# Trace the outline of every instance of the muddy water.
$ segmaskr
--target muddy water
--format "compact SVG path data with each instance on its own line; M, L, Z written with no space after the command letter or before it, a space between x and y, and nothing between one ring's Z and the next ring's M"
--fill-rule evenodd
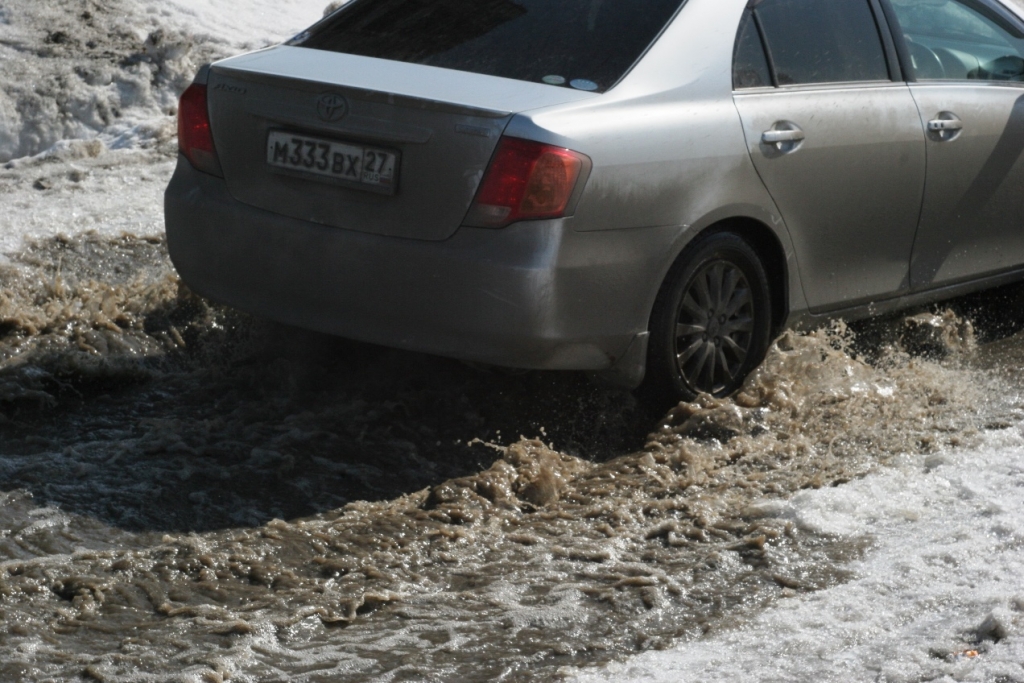
M1016 291L958 303L960 315L924 315L863 327L784 335L736 398L654 410L624 392L593 386L580 376L543 373L513 375L286 330L212 305L178 285L160 241L87 237L36 244L0 275L0 680L202 681L551 680L562 667L595 663L735 625L777 599L844 581L840 566L866 546L817 535L779 513L772 501L804 488L836 485L909 454L970 445L981 431L1019 423L1017 362L1024 347L1004 323L1023 299Z

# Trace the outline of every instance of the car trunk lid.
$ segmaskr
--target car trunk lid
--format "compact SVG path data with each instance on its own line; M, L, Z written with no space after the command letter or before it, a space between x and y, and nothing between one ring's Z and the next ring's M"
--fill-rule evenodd
M283 46L219 62L211 68L208 84L211 124L228 189L238 201L273 212L337 228L391 236L443 241L459 228L505 126L515 113L590 98L595 94L541 84L380 59ZM362 151L368 168L373 158L395 156L391 178L345 176ZM289 141L295 141L292 150L281 147ZM343 157L339 166L332 163L340 153ZM292 155L295 167L289 167L287 157Z

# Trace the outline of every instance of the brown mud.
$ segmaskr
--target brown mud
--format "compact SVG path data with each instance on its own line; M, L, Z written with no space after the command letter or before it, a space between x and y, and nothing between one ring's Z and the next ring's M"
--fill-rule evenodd
M485 372L453 361L393 351L281 328L205 302L177 283L160 240L83 238L36 243L0 276L0 680L202 681L551 680L564 667L591 664L735 625L777 599L844 581L843 564L863 551L869 541L843 541L813 533L769 503L803 489L839 485L907 454L970 446L982 431L1019 422L1017 366L1002 362L1022 349L1006 311L1024 299L1016 289L957 302L957 313L940 310L861 326L782 336L737 396L657 411L620 390L599 387L574 374Z

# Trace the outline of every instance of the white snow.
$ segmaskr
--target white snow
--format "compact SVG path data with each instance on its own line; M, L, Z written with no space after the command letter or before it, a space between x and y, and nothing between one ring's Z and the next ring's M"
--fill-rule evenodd
M279 42L296 34L321 18L330 0L139 0L139 4L162 25L167 24L184 29L198 37L225 41L241 49L255 49Z
M321 18L328 0L112 0L89 10L56 0L0 0L0 207L0 263L20 248L24 240L91 230L106 234L158 235L163 231L162 194L174 166L176 101L202 62L283 41Z
M0 262L19 250L25 239L39 239L59 234L70 236L88 231L115 237L125 233L145 237L162 234L163 228L162 196L175 162L162 157L129 150L117 152L106 152L97 157L28 166L15 173L0 170L0 251ZM9 179L12 186L5 187Z
M1024 437L1019 427L990 435L982 449L910 458L898 466L836 488L801 493L786 502L765 504L765 511L793 521L803 533L834 535L852 540L865 537L873 543L865 557L849 566L856 578L832 589L786 599L737 630L714 633L666 651L652 651L598 670L575 672L575 683L758 681L809 682L1024 681Z

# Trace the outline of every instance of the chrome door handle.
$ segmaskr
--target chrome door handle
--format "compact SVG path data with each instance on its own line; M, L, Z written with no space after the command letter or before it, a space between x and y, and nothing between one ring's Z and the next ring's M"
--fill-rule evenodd
M962 120L954 119L935 119L928 122L928 129L931 131L955 131L962 130L963 126Z
M796 123L786 120L781 120L774 123L770 129L763 132L761 138L761 144L769 146L773 146L778 153L789 154L798 150L805 139L805 133Z
M777 144L789 142L797 142L805 139L805 133L801 130L779 130L774 129L763 132L762 137L762 142L766 144Z
M964 126L960 118L954 113L950 111L940 111L933 119L928 121L927 126L929 137L938 142L949 142L955 140L960 136Z

